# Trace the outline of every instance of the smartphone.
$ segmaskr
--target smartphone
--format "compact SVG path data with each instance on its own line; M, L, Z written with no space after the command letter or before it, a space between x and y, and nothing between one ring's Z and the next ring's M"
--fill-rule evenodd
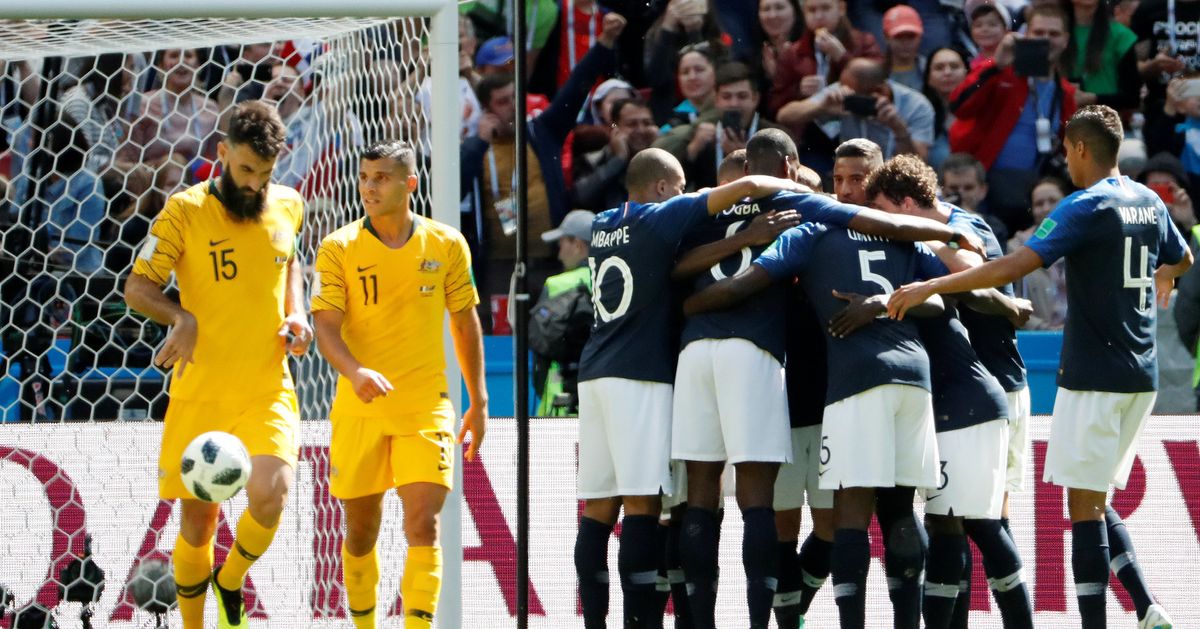
M722 112L720 121L723 128L735 130L739 132L742 130L742 114L740 111L731 109Z
M1187 98L1200 97L1200 79L1189 79L1184 81L1184 85L1181 97L1186 99Z
M843 102L844 109L851 114L862 117L871 117L876 115L877 111L877 101L875 97L856 94L850 94L844 97Z
M1015 73L1020 76L1033 77L1050 77L1051 71L1049 56L1049 39L1016 39L1014 47L1014 60L1013 65Z
M1174 187L1170 184L1164 182L1148 183L1147 187L1154 191L1161 199L1165 205L1171 205L1175 203Z

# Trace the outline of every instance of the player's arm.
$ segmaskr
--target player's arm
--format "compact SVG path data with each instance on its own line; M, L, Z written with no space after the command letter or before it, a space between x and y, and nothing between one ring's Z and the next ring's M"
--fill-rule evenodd
M910 242L935 241L949 243L953 243L960 248L982 255L986 252L983 242L976 234L954 228L946 224L926 218L894 214L870 208L860 208L847 226L851 229L860 233L880 236L890 240Z
M958 272L981 265L984 261L983 257L977 253L960 248L954 248L943 242L937 241L925 241L924 243L937 257L942 264L946 266L949 272Z
M126 281L124 295L127 306L161 324L171 326L171 330L162 347L155 356L155 363L165 368L170 368L180 361L180 376L187 364L191 363L198 332L198 326L195 317L180 305L165 295L159 285L149 278L137 273L132 273Z
M380 396L385 396L395 388L382 374L365 367L357 360L342 337L341 332L345 315L342 311L331 309L320 309L314 311L313 315L319 351L329 364L351 383L356 394L365 404Z
M761 175L748 175L737 180L710 190L707 194L707 205L709 213L714 215L727 209L744 198L758 198L770 195L780 191L801 192L813 192L809 187L791 180Z
M912 306L924 302L930 295L938 294L961 293L982 288L991 288L1010 283L1028 274L1042 266L1042 257L1027 246L1022 246L1012 253L968 270L925 281L917 282L903 286L891 295L888 302L888 313L892 318L903 319L904 315Z
M848 302L846 306L831 318L828 327L829 334L836 338L843 338L887 315L888 296L883 294L868 296L855 293L843 293L834 289L832 293L834 297ZM945 301L938 295L931 295L929 299L911 308L909 314L915 317L934 317L942 315L945 311Z
M455 349L456 358L462 374L469 398L469 405L463 416L463 424L458 436L459 443L463 442L467 433L471 433L471 444L466 454L467 460L473 460L484 439L488 415L488 396L484 380L484 356L481 326L475 306L472 305L450 314L450 330Z
M718 281L686 299L684 303L684 313L688 316L706 312L728 308L767 288L773 281L764 268L756 264L751 264L748 268L732 277Z
M1020 298L1011 298L995 288L987 288L949 295L970 309L983 314L1006 317L1016 328L1024 327L1033 313L1033 306L1029 300Z
M306 353L313 339L313 330L308 321L307 309L305 304L304 275L303 267L298 255L293 255L288 267L285 291L285 318L278 332L279 337L293 355L300 356Z
M1160 307L1165 308L1169 305L1171 293L1174 287L1176 278L1180 277L1190 269L1194 260L1193 254L1189 248L1184 247L1181 259L1176 264L1165 264L1158 267L1155 271L1155 280L1156 292Z
M727 257L738 252L743 248L770 244L783 231L802 222L800 214L793 210L767 212L754 218L746 229L724 239L697 247L689 251L682 256L672 271L672 279L682 280L704 272Z

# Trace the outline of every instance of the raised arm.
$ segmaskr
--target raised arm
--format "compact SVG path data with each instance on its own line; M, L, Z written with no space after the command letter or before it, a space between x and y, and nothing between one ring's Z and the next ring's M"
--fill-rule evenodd
M793 210L767 212L755 217L747 228L724 239L694 248L681 257L672 271L671 276L673 280L682 280L704 272L713 266L744 248L770 244L781 233L789 228L802 222L799 213Z
M985 249L983 242L976 234L955 229L946 224L926 218L894 214L868 208L861 208L847 226L860 233L874 235L898 241L917 242L928 241L953 242L963 249L984 255Z
M766 270L755 264L751 264L747 269L734 276L715 283L686 299L683 306L685 315L690 316L701 313L728 308L767 288L773 282Z
M903 286L892 294L888 303L888 315L894 318L902 320L906 311L916 304L924 302L930 295L937 294L960 293L982 288L991 288L1012 282L1028 274L1042 266L1042 258L1030 248L1023 246L1008 255L968 270L921 282L917 282Z

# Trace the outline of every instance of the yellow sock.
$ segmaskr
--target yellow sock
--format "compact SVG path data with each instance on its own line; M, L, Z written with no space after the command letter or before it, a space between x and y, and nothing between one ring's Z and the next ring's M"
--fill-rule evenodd
M355 629L376 629L377 589L380 577L380 562L378 554L374 546L367 554L360 556L351 555L343 545L342 552L344 585L347 596L347 604Z
M228 590L237 590L242 587L247 573L250 568L268 548L273 540L277 527L267 528L258 523L247 508L243 513L238 523L235 541L218 576L219 585Z
M177 589L178 605L185 629L202 629L204 625L204 605L213 563L213 547L211 538L208 544L200 547L192 546L184 540L183 535L178 535L172 557L173 571Z
M421 547L409 547L401 584L401 590L405 611L405 629L430 629L436 610L442 576L442 549L437 546L423 546Z

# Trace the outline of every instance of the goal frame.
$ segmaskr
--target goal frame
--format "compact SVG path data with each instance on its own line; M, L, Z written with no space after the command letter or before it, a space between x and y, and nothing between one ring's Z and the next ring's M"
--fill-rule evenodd
M0 8L0 19L29 20L38 19L217 19L416 17L430 17L429 45L432 112L458 111L458 19L457 0L253 0L207 0L197 3L171 3L158 0L38 0L37 2L5 3ZM462 625L462 465L455 467L455 487L443 510L441 537L443 547L452 551L445 554L442 588L436 622L439 629L459 629ZM460 120L439 114L430 119L430 148L453 147L430 174L431 213L434 219L456 228L460 228L458 151ZM459 411L463 410L461 372L452 351L447 351L447 376L451 400ZM448 349L453 349L448 332L443 340Z

